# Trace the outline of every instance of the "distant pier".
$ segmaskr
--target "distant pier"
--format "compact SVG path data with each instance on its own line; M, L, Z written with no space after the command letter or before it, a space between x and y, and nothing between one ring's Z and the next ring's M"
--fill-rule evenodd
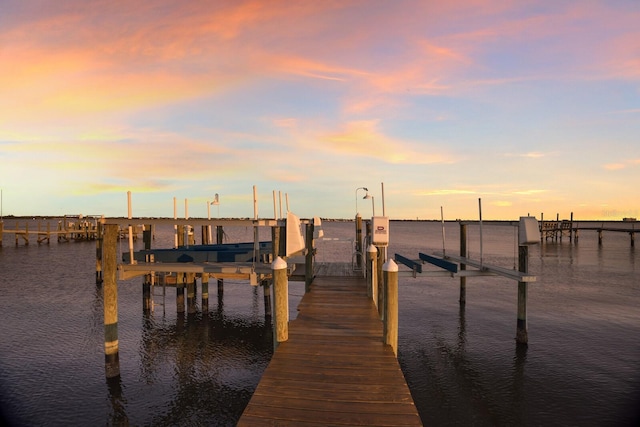
M573 220L573 212L570 218L560 220L558 214L555 220L540 220L540 242L555 241L553 242L562 241L565 236L570 242L577 244L579 240L579 235L580 231L596 231L598 236L598 245L602 245L604 232L611 233L626 233L629 235L631 248L635 246L636 218L624 218L617 226L605 225L614 223L613 221L585 221L588 225L583 225ZM599 222L601 225L593 225ZM542 213L541 218L545 218Z
M12 235L13 233L16 246L20 244L29 245L32 237L36 237L36 244L50 244L51 238L55 238L59 243L74 241L95 241L98 237L98 225L100 217L64 216L58 220L53 229L51 224L55 219L48 220L44 219L38 219L35 227L29 225L35 220L20 219L16 219L12 221L14 225L10 227L3 222L5 221L0 221L0 247L3 242L3 234ZM143 229L139 226L133 228L133 236L136 240L138 235ZM121 238L128 237L128 229L120 230Z

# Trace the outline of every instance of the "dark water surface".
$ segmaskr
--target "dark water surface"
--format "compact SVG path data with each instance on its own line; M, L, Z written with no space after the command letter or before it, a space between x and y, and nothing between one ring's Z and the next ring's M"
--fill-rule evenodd
M155 287L155 309L148 317L142 314L142 278L119 282L119 339L121 378L108 382L104 375L104 337L101 287L95 286L95 243L88 242L42 245L14 246L13 236L5 235L0 255L0 403L5 419L12 425L234 425L249 400L272 354L271 324L265 316L262 289L227 280L220 298L214 280L210 285L209 313L176 315L175 289ZM530 248L530 271L538 276L537 282L529 285L528 317L529 347L520 349L515 345L517 283L502 278L468 278L465 308L458 304L459 281L451 278L400 278L399 360L425 425L632 425L639 420L640 383L640 256L625 233L605 234L603 247L598 246L596 232L582 231L578 245L552 242ZM418 251L429 253L443 249L439 223L392 222L390 252L417 258ZM515 260L513 227L485 226L483 232L483 262L513 268ZM317 261L343 261L350 258L350 241L319 241ZM353 223L323 223L326 237L353 238ZM458 254L458 224L447 224L445 250ZM290 282L291 317L305 289L302 283ZM479 258L478 226L469 226L469 248L472 258ZM158 230L153 246L166 248L173 243L172 230ZM251 241L251 229L226 230L231 241ZM260 235L269 239L267 228ZM5 219L5 228L14 225Z

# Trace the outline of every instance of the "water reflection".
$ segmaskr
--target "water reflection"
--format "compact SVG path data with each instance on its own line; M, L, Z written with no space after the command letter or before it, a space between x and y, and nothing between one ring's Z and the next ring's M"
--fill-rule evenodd
M466 336L466 330L465 309L465 305L461 304L459 308L459 320L458 337L457 350L460 354L465 352Z
M127 403L125 398L123 397L121 376L106 379L107 384L109 401L111 406L111 411L108 416L110 421L107 424L117 426L129 425L129 420L127 414L126 407Z
M525 383L525 367L528 349L528 345L519 343L517 343L515 351L513 371L513 376L512 399L511 410L514 418L513 423L515 425L526 425L526 420L525 416L526 408L525 403L526 399L524 391Z
M148 313L144 318L140 351L142 378L148 385L161 386L170 397L169 401L156 408L152 420L152 425L175 425L207 418L209 424L233 424L239 418L271 356L272 345L271 323L261 316L258 291L255 287L250 294L250 313L225 313L223 297L218 299L217 310L210 312L180 313L172 324L163 317L156 319L153 313Z

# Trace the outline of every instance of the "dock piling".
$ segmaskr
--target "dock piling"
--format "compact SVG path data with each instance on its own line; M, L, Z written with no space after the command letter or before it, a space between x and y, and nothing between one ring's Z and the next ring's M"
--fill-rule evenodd
M460 257L467 257L467 225L461 222L460 223ZM461 275L460 280L459 303L463 307L466 303L466 277ZM466 264L460 262L460 271L466 270Z
M201 277L201 284L202 288L201 291L201 309L203 313L208 312L209 300L209 279L210 277L208 273L203 273Z
M119 232L117 225L106 224L104 230L104 247L103 256L104 274L103 289L105 348L105 373L107 378L114 378L120 376L119 357L118 328L117 281L117 241Z
M384 343L391 346L395 355L397 356L398 338L398 265L390 258L383 266L385 296L384 301L384 314L383 329Z
M377 287L377 305L379 314L381 319L384 319L384 300L385 296L384 289L384 283L383 266L386 261L385 256L386 255L384 247L376 247L377 251L377 258L376 267L377 271L376 275L377 281L376 285Z
M272 264L273 280L273 291L274 295L273 299L274 307L273 323L274 333L274 351L280 342L284 342L288 340L288 320L289 316L288 309L288 288L287 263L281 257L277 257Z
M517 322L517 327L516 340L518 344L528 344L527 315L527 296L528 286L527 282L518 281ZM528 272L528 245L519 245L518 257L519 271L524 273Z
M314 278L314 267L313 263L314 259L314 223L306 224L305 231L306 229L305 238L306 242L305 265L305 293L309 292L311 284Z
M102 222L98 222L97 226L96 237L96 284L99 285L103 283L102 259L103 257L103 226Z
M186 279L187 301L187 311L189 315L196 314L196 288L195 273L186 273Z
M373 301L377 308L378 303L377 294L377 251L376 247L372 244L370 244L367 249L367 291L368 297L372 298Z
M178 272L176 275L176 308L178 314L183 314L185 311L185 280L184 273Z
M363 268L362 263L363 244L362 243L362 219L361 214L357 213L355 218L356 228L356 240L355 244L356 258L356 266L359 272Z
M264 280L262 281L263 293L264 308L265 314L265 318L269 318L269 320L272 316L271 296L271 292L269 280Z

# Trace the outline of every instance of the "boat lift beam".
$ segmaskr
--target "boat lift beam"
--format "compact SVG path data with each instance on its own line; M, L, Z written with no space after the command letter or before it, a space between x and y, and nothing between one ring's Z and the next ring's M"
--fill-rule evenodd
M465 257L446 255L441 258L419 253L420 260L414 260L399 254L395 254L394 260L412 269L412 271L401 275L411 275L415 278L418 274L422 276L435 277L454 277L500 276L520 282L536 282L536 276L502 267L488 265ZM435 266L444 269L439 271L424 271L420 261L427 262ZM468 266L477 268L477 270L462 270L457 263L464 264Z

